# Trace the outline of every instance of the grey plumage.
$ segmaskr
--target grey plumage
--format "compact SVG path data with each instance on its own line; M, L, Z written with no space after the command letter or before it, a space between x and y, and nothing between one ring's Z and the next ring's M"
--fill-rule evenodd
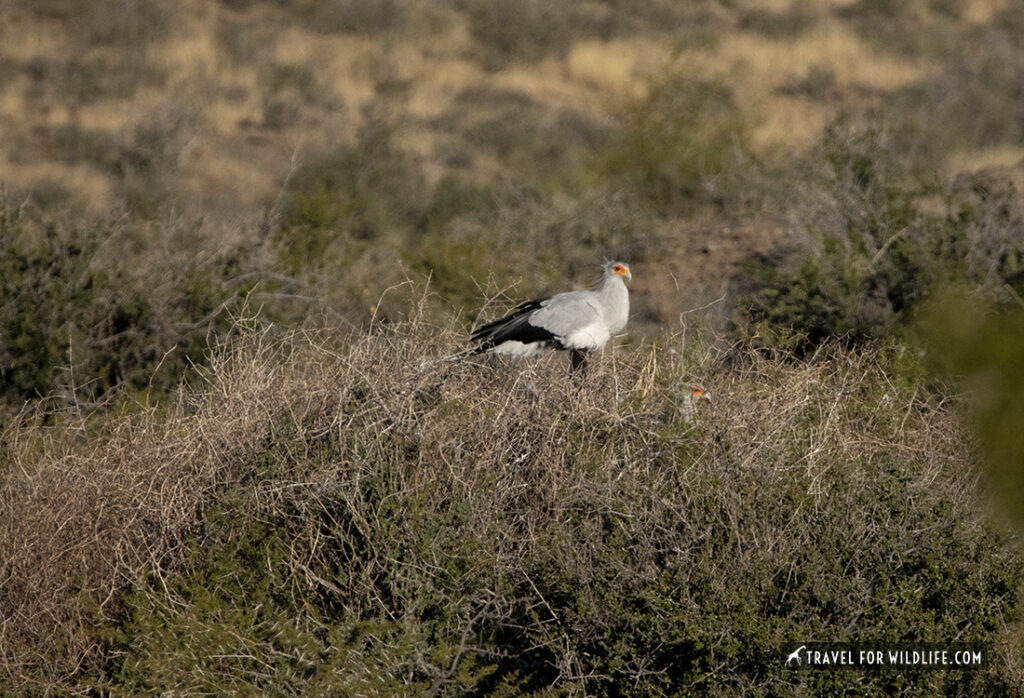
M684 422L691 424L695 422L700 411L710 405L712 400L711 391L700 384L694 383L689 387L689 391L685 394L679 404L679 408L680 414Z
M489 352L524 358L547 348L571 351L571 364L574 370L583 367L588 353L601 350L613 334L622 330L627 323L629 307L628 291L623 280L631 279L631 273L627 264L620 262L609 262L604 265L604 274L601 282L595 290L567 292L522 303L508 316L482 326L473 332L471 339L476 345L472 353Z

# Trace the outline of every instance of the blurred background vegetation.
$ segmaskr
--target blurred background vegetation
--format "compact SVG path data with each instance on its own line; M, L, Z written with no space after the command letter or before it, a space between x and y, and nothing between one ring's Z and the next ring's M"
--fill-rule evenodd
M486 292L518 285L521 294L550 292L587 281L603 257L629 258L637 267L632 331L639 337L678 323L683 313L721 298L707 313L714 327L808 348L832 336L856 342L902 334L918 306L936 287L955 282L1002 303L1022 290L1023 9L1001 0L699 2L308 2L109 0L92 3L12 1L3 7L0 98L5 310L0 345L0 396L9 410L44 396L64 395L99 403L110 388L167 392L189 361L202 362L206 337L227 331L223 316L249 297L273 320L358 326L370 317L400 318L407 299L384 291L407 279L431 278L439 311L457 311L468 328Z
M1024 4L1010 0L691 0L589 0L582 2L423 0L189 0L9 0L0 7L0 424L13 434L30 420L63 425L68 410L103 420L112 409L171 404L182 384L200 384L218 345L233 338L238 317L257 310L264 321L291 328L336 327L354 337L373 320L394 325L408 318L415 288L431 285L415 307L427 321L468 331L489 299L555 292L590 282L603 258L628 259L634 271L629 342L641 347L679 329L705 328L709 345L813 364L831 343L855 352L895 348L886 379L958 406L976 436L962 447L988 456L988 487L1001 492L1013 519L1024 522L1024 387L1024 28ZM137 628L157 612L141 597L129 602Z

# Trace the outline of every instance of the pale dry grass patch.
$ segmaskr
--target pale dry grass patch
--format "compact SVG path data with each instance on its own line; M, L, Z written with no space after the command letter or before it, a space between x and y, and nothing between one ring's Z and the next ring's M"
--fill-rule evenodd
M411 116L427 120L438 117L451 107L452 102L465 87L478 82L488 76L480 64L470 57L473 47L468 21L457 12L443 12L439 18L421 18L421 26L412 27L399 41L390 41L378 46L379 51L367 53L376 63L370 78L376 79L384 77L403 86L403 108ZM350 64L364 69L369 64L364 57ZM432 7L429 11L440 11L439 7Z
M462 90L482 79L485 75L478 65L467 59L456 57L435 57L431 62L417 61L419 69L412 78L407 106L411 114L426 119L434 118L444 113Z
M388 49L377 40L348 34L338 35L320 35L295 27L290 27L278 33L273 44L274 61L279 64L308 67L334 95L342 97L351 120L360 124L362 117L360 106L371 101L375 94L375 85L386 63L391 59Z
M0 115L6 118L18 118L26 112L26 100L22 89L17 88L24 88L23 81L13 80L6 84L6 89L0 90ZM55 118L60 119L62 115L58 114Z
M589 80L576 78L568 73L566 62L558 58L548 58L528 66L514 65L494 75L494 85L523 92L539 103L554 109L577 107L582 106L584 110L595 110L600 114L605 113L610 103L607 91L596 86Z
M759 86L761 90L778 88L785 80L802 75L815 66L825 67L835 72L837 80L841 86L863 85L880 89L894 89L933 75L933 67L914 60L883 54L870 46L851 29L837 20L823 20L792 41L773 39L749 32L739 32L726 38L712 48L700 48L686 51L678 58L679 64L711 75L724 74L732 76L738 84L747 87Z
M998 146L964 151L955 151L949 154L945 163L945 172L947 176L952 177L962 173L975 172L990 168L1009 170L1017 169L1019 173L1024 167L1024 146L1007 144Z
M222 47L218 44L214 18L200 13L191 13L183 15L186 19L184 25L174 36L147 47L146 60L167 71L167 86L173 89L193 81L200 77L207 78L219 71L224 60Z
M59 22L35 17L29 18L28 13L13 11L6 9L0 10L3 20L0 24L0 43L3 47L2 54L14 60L27 61L42 55L59 55L66 52L68 39L62 31L63 27Z
M860 0L815 0L811 3L806 0L744 0L736 5L750 9L764 10L778 13L782 13L794 10L809 9L826 9L830 10L847 8L856 4Z
M191 202L200 210L210 210L232 200L231 192L243 189L248 196L268 202L280 187L279 174L273 170L272 163L279 163L287 154L279 152L267 152L259 147L249 146L240 147L225 143L206 144L197 135L198 141L182 163L183 186L192 196ZM256 214L248 205L239 205L236 210L251 216Z
M742 112L750 116L753 124L752 142L762 149L781 144L807 146L820 136L821 128L851 103L853 93L864 88L881 91L893 90L933 76L938 68L914 59L885 55L869 45L851 29L837 20L823 19L794 39L776 39L749 32L735 32L711 47L685 50L671 62L674 70L722 81L732 87L733 95ZM785 94L783 88L815 70L825 70L833 78L836 95L835 103L811 101Z
M446 135L429 123L448 113L464 87L483 81L525 93L554 116L566 110L613 126L626 101L639 98L668 71L727 84L750 127L750 143L771 158L781 145L805 147L838 112L873 110L885 103L886 94L932 77L939 68L912 54L906 58L874 48L857 21L876 21L870 7L853 8L853 0L812 3L778 0L766 3L705 3L693 17L714 18L685 38L675 37L652 23L678 21L689 11L634 11L627 7L575 14L551 10L550 21L580 22L579 32L522 55L515 41L508 47L510 60L489 65L473 22L486 20L459 4L412 4L398 0L359 10L358 3L325 13L329 26L318 27L313 5L187 3L172 8L159 2L139 7L169 20L165 31L141 31L130 19L118 18L129 31L118 41L107 35L102 17L82 10L81 36L75 36L73 4L54 3L59 22L28 9L14 10L4 24L0 52L15 68L0 97L0 107L21 140L31 144L32 156L5 169L4 178L13 185L36 186L38 179L28 169L41 152L60 169L62 153L47 153L45 139L33 134L30 124L74 125L115 135L147 119L161 103L181 102L202 112L202 123L194 135L219 155L257 142L291 153L300 135L306 143L345 143L367 119L366 107L382 104L409 122L419 122L411 154L426 164L432 182L453 170L445 157L473 163L481 180L499 182L509 163L472 144L458 143L455 155L443 145ZM116 198L130 199L148 186L153 189L142 210L175 203L179 187L191 199L208 176L219 199L232 199L223 206L210 206L210 215L233 219L242 207L260 208L270 194L265 186L226 188L220 184L248 162L279 182L287 173L289 164L258 157L219 173L215 157L194 159L186 177L136 186L113 171L106 174ZM962 9L963 25L988 23L1010 6L1003 0L973 0L948 10L918 8L925 20L940 12L947 21ZM791 86L814 77L815 71L835 77L827 98L794 96ZM84 78L70 87L60 77L68 69L81 70ZM522 29L508 17L496 37ZM760 20L767 34L780 31L786 38L770 38L755 29ZM675 40L684 44L675 61L670 58ZM623 21L616 26L600 24L620 15ZM88 93L89 80L96 82L97 94ZM391 14L403 19L389 26ZM279 68L281 75L262 85ZM457 106L469 115L473 106Z
M977 24L984 24L990 22L996 14L1010 7L1012 0L964 0L963 18L970 22Z
M73 121L85 129L105 131L112 133L120 132L129 127L135 121L139 119L140 115L160 102L166 96L160 91L154 90L150 91L140 90L132 100L116 99L100 99L74 109Z
M72 164L49 162L38 162L27 166L23 163L12 164L0 154L0 180L16 184L23 194L45 192L56 185L64 191L76 202L81 202L91 215L99 216L109 211L114 199L113 193L114 188L109 178L89 164Z
M574 43L565 59L567 71L571 78L591 85L611 98L620 100L625 97L642 98L642 81L638 79L645 71L644 67L663 63L668 54L668 47L649 41L619 39L610 41L587 40Z
M775 95L756 109L759 119L751 131L750 141L754 146L767 152L780 146L805 150L813 146L819 139L823 129L835 118L841 107L825 105L783 95Z

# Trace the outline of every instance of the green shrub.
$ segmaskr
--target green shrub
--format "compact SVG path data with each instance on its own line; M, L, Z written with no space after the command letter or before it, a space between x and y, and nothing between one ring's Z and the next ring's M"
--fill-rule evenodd
M123 275L106 273L92 264L109 231L101 230L63 232L49 226L39 242L28 241L9 210L0 225L0 266L4 302L0 308L0 329L2 357L0 373L0 396L14 404L53 393L58 387L81 390L92 401L114 386L126 381L145 387L145 369L154 367L160 357L158 348L146 346L146 329L152 322L149 300Z
M722 81L715 82L677 73L650 85L647 95L629 104L622 119L622 133L596 163L598 170L611 181L628 185L640 198L647 201L663 214L691 210L696 204L713 200L707 182L725 173L735 160L737 149L744 146L749 123L734 101L730 88Z
M140 233L119 221L104 221L75 226L63 220L34 221L9 206L0 213L0 287L4 301L0 306L0 403L17 408L25 402L51 397L97 407L118 389L151 392L154 397L164 396L179 384L190 362L204 363L210 337L230 328L230 310L240 306L246 294L257 286L258 277L236 283L243 252L237 249L207 258L202 265L176 258L160 270L135 264L142 256L131 250Z
M360 130L355 144L342 146L335 152L300 169L291 182L291 200L284 213L281 229L275 233L280 242L280 259L293 274L302 269L315 270L351 255L350 244L368 242L379 243L396 242L422 221L429 204L430 190L417 164L394 144L395 132L399 127L385 113L367 112L367 124Z
M753 260L747 269L758 288L739 301L756 326L781 326L796 331L801 352L837 336L860 344L873 338L901 335L924 300L936 289L953 284L969 286L982 296L999 298L1024 290L1024 240L1018 233L1024 217L1019 194L1010 182L985 183L985 178L962 178L946 191L910 179L887 152L887 136L871 131L851 135L832 129L826 136L822 151L827 167L796 207L804 240L779 260Z

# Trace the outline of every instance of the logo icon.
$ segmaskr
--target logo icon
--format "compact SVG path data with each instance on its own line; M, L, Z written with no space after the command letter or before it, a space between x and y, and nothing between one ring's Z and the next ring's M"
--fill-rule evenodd
M788 655L784 666L790 666L793 661L795 661L799 667L801 664L800 652L806 649L806 645L802 645Z

